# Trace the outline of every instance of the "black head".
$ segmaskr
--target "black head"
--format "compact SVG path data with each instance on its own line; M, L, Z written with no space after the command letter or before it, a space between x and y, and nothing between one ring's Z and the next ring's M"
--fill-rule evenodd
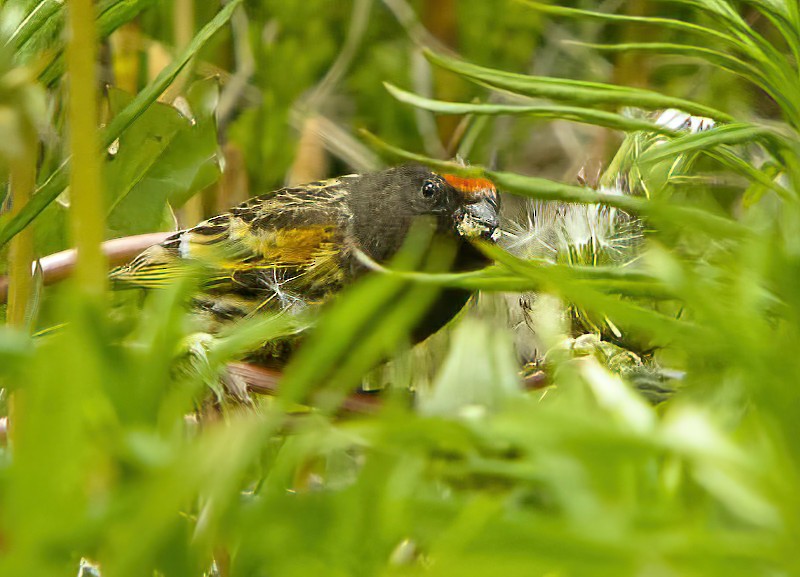
M480 178L463 178L452 175L436 173L421 165L405 165L377 173L367 174L354 179L350 187L349 204L354 218L354 231L363 249L373 258L380 261L390 257L401 245L413 220L418 216L429 215L434 217L440 233L453 235L466 241L479 238L494 241L499 233L498 198L495 188L490 181Z

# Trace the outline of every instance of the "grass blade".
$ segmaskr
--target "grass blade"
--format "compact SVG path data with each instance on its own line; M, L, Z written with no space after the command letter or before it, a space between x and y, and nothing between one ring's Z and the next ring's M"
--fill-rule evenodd
M505 72L472 64L461 60L426 50L424 55L433 63L473 81L486 84L493 88L502 89L528 96L545 98L592 107L600 105L631 106L648 109L675 108L696 115L709 117L722 121L733 121L732 116L711 107L680 98L669 97L653 91L594 82L550 78Z
M751 62L717 50L705 47L671 43L657 42L609 44L574 42L574 44L606 52L627 52L634 51L681 55L702 60L745 79L767 92L781 107L793 126L800 126L800 105L796 101L796 95L800 90L800 83L794 75L774 66L775 60L765 57L758 58L758 62Z
M413 106L441 114L515 115L546 119L561 119L625 131L634 131L643 130L663 134L675 134L671 130L647 121L615 113L579 107L551 105L519 105L484 103L464 103L448 102L426 98L396 87L389 83L384 83L385 87L396 99Z
M43 30L46 26L49 20L57 16L63 18L61 11L63 7L63 2L56 0L43 0L37 4L11 35L7 41L7 45L13 46L15 50L19 50L26 43L39 31Z
M575 283L567 268L557 269L550 266L543 266L527 262L514 256L497 246L482 243L480 247L488 256L513 272L539 282L544 286L556 291L569 301L583 308L624 323L644 333L660 338L672 339L681 335L695 334L698 328L690 323L667 316L629 301L621 300L617 297L604 294L592 288L586 283Z
M717 127L713 130L683 135L668 142L660 143L659 146L651 147L640 156L640 161L645 163L656 162L689 152L712 149L718 146L727 145L745 144L760 140L779 145L785 147L787 143L783 142L781 136L766 128L746 123L738 123Z
M530 0L517 0L525 5L543 13L552 15L610 22L634 23L639 24L650 24L660 27L673 29L697 35L707 39L719 40L735 45L739 44L737 39L729 34L693 23L668 18L641 16L600 12L547 4Z

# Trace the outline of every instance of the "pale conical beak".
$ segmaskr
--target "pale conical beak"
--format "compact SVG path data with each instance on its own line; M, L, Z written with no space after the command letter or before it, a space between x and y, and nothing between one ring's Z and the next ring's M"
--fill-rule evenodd
M484 197L474 202L466 205L455 213L456 228L460 236L467 239L481 239L496 242L500 236L498 207L496 197Z

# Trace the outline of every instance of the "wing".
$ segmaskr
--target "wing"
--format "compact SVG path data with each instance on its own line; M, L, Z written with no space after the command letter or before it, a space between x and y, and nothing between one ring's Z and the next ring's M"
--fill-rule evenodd
M347 279L345 234L350 218L343 177L294 188L285 188L251 199L228 212L209 219L190 229L176 233L160 244L149 248L127 265L112 271L111 279L120 285L150 288L164 286L180 275L199 270L204 282L204 294L197 299L201 308L212 307L216 316L249 314L264 307L283 308L293 304L309 304L325 300L329 294L338 290Z

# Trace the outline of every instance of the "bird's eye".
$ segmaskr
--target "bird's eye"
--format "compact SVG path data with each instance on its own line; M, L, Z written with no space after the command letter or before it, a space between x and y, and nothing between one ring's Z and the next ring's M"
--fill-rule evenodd
M423 185L421 190L422 194L426 198L431 198L436 192L438 188L437 184L430 180L426 180Z

